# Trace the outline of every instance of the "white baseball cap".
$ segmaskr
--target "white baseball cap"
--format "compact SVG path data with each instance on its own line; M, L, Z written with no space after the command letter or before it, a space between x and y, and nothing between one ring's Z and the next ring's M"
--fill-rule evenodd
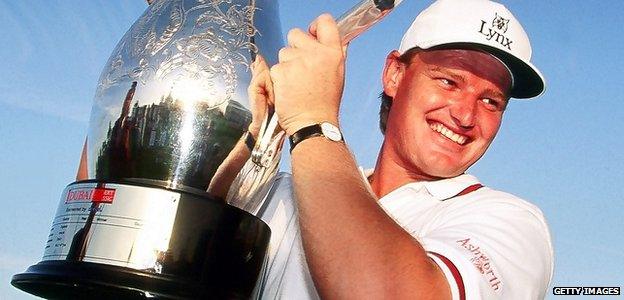
M404 35L399 48L401 54L415 47L426 49L434 48L467 49L475 49L487 52L501 61L508 69L512 76L512 86L510 96L514 98L531 98L542 94L545 88L545 80L537 68L530 63L532 52L528 36L519 22L506 7L501 4L486 0L438 0L419 14Z

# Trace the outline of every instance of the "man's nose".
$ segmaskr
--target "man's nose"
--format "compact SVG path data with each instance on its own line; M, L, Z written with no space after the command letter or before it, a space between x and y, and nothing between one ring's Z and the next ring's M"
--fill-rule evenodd
M476 112L477 106L477 102L473 99L460 99L462 100L453 101L453 105L452 105L450 110L452 119L459 127L467 129L474 127L475 123Z

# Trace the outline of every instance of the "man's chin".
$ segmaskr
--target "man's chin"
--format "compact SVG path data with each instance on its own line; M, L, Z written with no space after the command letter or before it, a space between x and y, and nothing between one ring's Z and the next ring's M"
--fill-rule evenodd
M435 177L441 180L442 179L447 179L456 177L463 174L465 172L458 172L456 173L447 173L434 175L434 177Z
M466 165L466 163L458 159L458 157L452 157L455 155L446 155L442 153L435 153L430 156L431 160L429 160L427 168L421 168L426 173L434 177L443 178L448 178L455 177L464 173L468 168Z
M456 177L464 173L467 169L462 167L456 166L450 167L452 166L440 166L433 168L429 168L426 173L430 175L431 177L440 179L444 179Z

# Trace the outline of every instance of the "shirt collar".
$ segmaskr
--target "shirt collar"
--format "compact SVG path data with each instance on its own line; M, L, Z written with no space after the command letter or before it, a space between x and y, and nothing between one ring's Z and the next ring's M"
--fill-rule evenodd
M433 181L410 182L394 190L393 192L406 188L412 188L416 190L423 188L431 195L433 199L441 201L451 198L457 195L469 186L480 183L479 181L475 176L465 173L456 177L455 177ZM360 168L363 175L366 178L370 177L373 173L375 169L366 169ZM368 180L366 180L367 184Z
M479 183L479 180L474 176L467 174L463 174L456 177L434 181L428 181L424 182L424 186L434 199L439 200L445 200L453 197L457 195L465 189L470 186Z

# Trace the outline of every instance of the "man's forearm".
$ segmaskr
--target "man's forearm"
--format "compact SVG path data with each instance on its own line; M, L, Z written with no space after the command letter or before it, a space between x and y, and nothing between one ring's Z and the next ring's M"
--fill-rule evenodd
M241 138L235 145L226 158L218 168L209 185L206 191L211 195L219 198L225 200L233 182L245 163L251 157L251 152L247 147L243 138Z
M432 298L439 299L450 298L449 288L443 273L428 257L420 244L389 217L378 204L376 199L363 180L352 156L345 145L320 137L307 140L297 145L292 154L292 164L295 193L298 203L303 245L310 270L319 294L324 297L333 298L358 298L363 295L368 298L391 297L408 297L421 299Z

